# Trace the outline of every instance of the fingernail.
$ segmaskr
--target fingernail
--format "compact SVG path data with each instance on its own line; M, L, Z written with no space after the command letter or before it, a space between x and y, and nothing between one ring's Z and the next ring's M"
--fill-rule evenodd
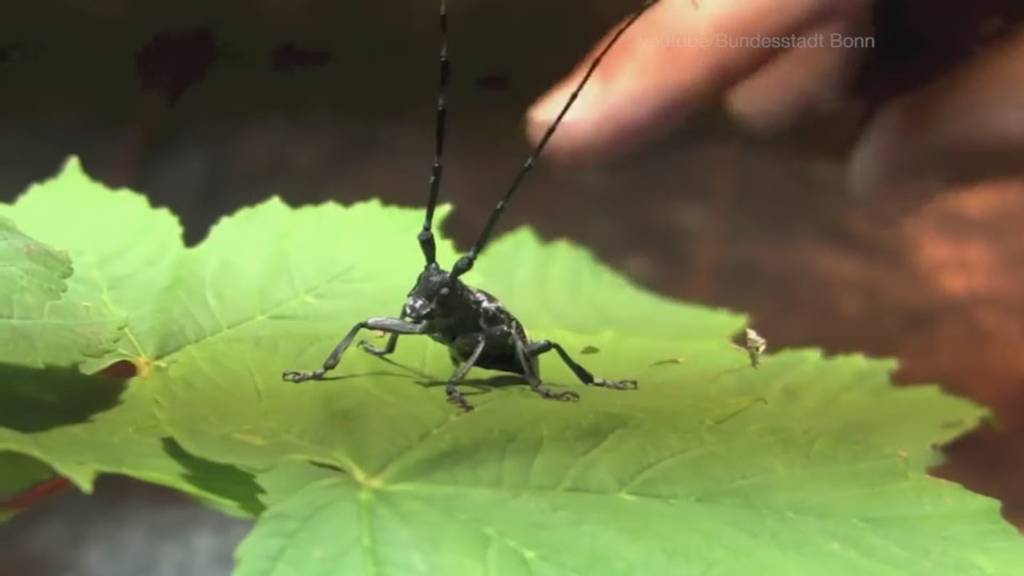
M538 99L531 107L528 112L531 122L541 122L541 123L553 121L558 112L560 107L569 96L570 90L564 81L557 86L551 89Z
M529 139L532 143L538 142L546 129L554 119L558 112L558 102L569 96L561 85L550 90L531 105L527 112L527 132Z

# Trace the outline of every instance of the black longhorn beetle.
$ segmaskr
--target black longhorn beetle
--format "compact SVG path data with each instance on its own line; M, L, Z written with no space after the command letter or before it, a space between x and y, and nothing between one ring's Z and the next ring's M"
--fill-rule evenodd
M468 411L473 407L457 388L473 366L524 375L532 390L546 399L577 400L579 395L572 391L556 392L541 384L537 357L553 349L584 384L620 390L637 388L636 380L611 381L596 377L578 363L557 343L548 340L530 341L520 322L491 294L464 284L459 277L471 270L476 259L485 246L498 219L526 175L530 171L559 124L603 58L622 35L656 0L648 0L620 26L594 59L571 95L519 171L502 199L491 214L480 237L468 253L457 260L450 272L443 270L435 260L436 249L432 225L443 170L442 159L446 121L446 92L450 68L447 52L447 21L445 0L440 1L440 86L436 112L434 161L429 182L429 196L424 224L418 238L426 263L408 297L398 318L376 317L359 322L344 336L319 369L312 371L285 371L282 378L294 382L323 379L326 373L337 366L359 331L363 329L379 330L391 334L382 349L360 340L358 346L377 357L394 353L399 335L425 335L447 346L453 362L459 366L448 381L446 390L449 401Z

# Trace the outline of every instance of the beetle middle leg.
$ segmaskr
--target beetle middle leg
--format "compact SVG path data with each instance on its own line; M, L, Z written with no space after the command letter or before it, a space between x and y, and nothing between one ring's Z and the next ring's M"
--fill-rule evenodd
M514 336L516 352L517 357L524 370L524 374L532 390L546 399L550 399L568 401L573 401L578 400L579 396L573 391L556 392L543 385L539 375L539 371L534 357L530 354L527 343L517 335Z
M458 406L467 412L473 410L473 406L468 402L459 390L458 386L465 378L470 369L476 364L486 344L486 339L481 333L476 339L473 350L469 356L461 365L449 379L446 386L446 391L449 402Z
M425 334L428 329L425 323L411 323L401 319L381 317L382 318L373 318L357 323L338 344L324 362L321 368L311 371L286 371L281 375L284 380L298 383L308 380L321 380L327 372L335 368L340 362L342 356L360 330L365 328L379 330L390 333L394 339L401 334Z
M585 368L570 357L568 353L557 343L545 339L528 344L527 353L533 358L554 349L563 361L584 384L619 390L637 389L637 380L608 380L596 377Z
M372 355L380 357L392 354L396 349L399 333L391 333L384 347L379 347L372 344L366 340L360 340L357 344L357 346Z

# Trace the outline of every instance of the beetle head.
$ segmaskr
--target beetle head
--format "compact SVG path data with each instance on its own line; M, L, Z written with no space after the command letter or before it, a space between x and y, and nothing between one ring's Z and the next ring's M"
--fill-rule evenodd
M415 285L409 293L404 306L403 315L413 321L420 321L429 319L433 317L438 308L443 308L446 302L456 289L449 272L441 269L435 262L424 268L419 276Z

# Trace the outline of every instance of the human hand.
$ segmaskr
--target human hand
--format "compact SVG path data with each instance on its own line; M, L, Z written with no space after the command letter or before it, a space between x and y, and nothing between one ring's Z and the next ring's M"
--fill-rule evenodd
M872 11L875 3L867 0L663 0L647 12L609 53L554 136L546 153L558 160L598 159L620 154L672 130L705 105L718 100L740 124L762 131L780 130L809 112L822 113L858 95L851 90L872 43L894 40L874 37ZM908 43L920 42L917 53L944 51L956 55L953 43L999 36L960 60L955 58L926 82L879 103L865 123L850 154L849 177L854 192L869 193L921 186L948 187L956 184L1024 174L1024 48L1024 30L1011 18L1022 11L1001 0L984 0L958 10L937 11L927 2L904 0L905 16L916 28L937 29L937 34L895 38ZM528 114L528 133L535 142L561 106L589 59L535 104ZM899 80L908 75L900 62L884 62L885 73ZM769 40L792 48L759 46ZM811 39L822 43L823 47L805 47ZM956 30L955 38L943 26Z

